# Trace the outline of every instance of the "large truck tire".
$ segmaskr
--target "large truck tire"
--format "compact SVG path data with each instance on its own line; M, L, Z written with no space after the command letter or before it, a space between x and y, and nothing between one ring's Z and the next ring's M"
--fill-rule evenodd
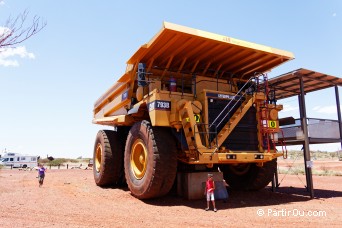
M143 121L134 124L130 130L126 141L124 163L126 181L132 195L139 199L146 199L160 197L167 194L171 189L175 179L177 170L177 150L175 141L169 128L163 127L152 127L148 121Z
M97 135L95 141L93 159L94 162L93 167L93 171L95 183L99 186L113 186L118 185L122 183L124 177L123 164L124 145L123 138L119 136L119 132L108 130L100 130Z
M260 167L255 164L242 164L235 166L231 165L227 165L223 167L224 177L229 186L234 189L239 190L259 190L265 188L272 180L277 167L277 162L275 158L273 161L267 162L261 167Z

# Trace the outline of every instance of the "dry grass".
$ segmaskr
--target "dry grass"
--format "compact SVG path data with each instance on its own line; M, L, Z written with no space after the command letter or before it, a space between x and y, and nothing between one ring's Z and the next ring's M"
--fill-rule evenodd
M321 151L317 150L319 151L310 151L310 155L312 160L341 160L342 158L342 152L333 152ZM289 151L288 152L288 159L299 159L303 158L303 151L293 150Z

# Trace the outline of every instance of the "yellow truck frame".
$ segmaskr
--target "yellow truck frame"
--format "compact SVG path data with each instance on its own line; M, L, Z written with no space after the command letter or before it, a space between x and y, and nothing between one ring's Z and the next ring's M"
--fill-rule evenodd
M102 96L95 102L93 123L103 125L114 126L114 131L102 130L97 133L94 149L94 179L98 186L127 184L134 196L140 199L159 197L168 193L174 183L176 173L181 171L194 172L200 170L211 171L220 168L230 187L238 189L262 189L272 180L276 165L276 158L284 154L276 150L275 143L279 131L278 112L282 110L282 105L276 104L273 91L267 87L267 72L279 65L294 58L293 53L257 44L170 23L164 21L163 28L146 44L142 45L128 61L126 71L120 79Z

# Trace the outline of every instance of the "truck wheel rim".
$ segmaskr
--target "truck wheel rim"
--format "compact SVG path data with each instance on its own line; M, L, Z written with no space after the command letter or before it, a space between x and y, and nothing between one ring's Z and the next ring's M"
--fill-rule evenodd
M142 140L141 139L137 139L134 143L132 147L131 156L130 155L131 166L134 176L138 179L142 179L145 174L147 165L147 150Z
M102 153L103 153L101 144L99 143L96 148L95 163L96 171L99 172L100 172L101 168Z

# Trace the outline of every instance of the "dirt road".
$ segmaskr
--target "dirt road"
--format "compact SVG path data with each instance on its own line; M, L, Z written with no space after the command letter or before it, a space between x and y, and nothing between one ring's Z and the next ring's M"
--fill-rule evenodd
M231 226L238 227L257 227L262 226L271 227L286 227L290 226L305 227L337 227L342 225L342 177L328 177L314 176L315 195L319 198L310 200L304 188L305 176L288 175L283 179L281 174L279 178L282 182L278 193L271 192L269 188L258 192L245 192L229 191L230 197L227 203L221 201L217 202L218 212L204 211L205 205L205 200L187 201L175 196L169 196L159 199L142 201L132 197L127 189L103 188L97 187L94 183L91 170L74 169L70 170L48 170L44 186L39 189L35 171L25 171L2 169L0 173L0 227L227 227Z

